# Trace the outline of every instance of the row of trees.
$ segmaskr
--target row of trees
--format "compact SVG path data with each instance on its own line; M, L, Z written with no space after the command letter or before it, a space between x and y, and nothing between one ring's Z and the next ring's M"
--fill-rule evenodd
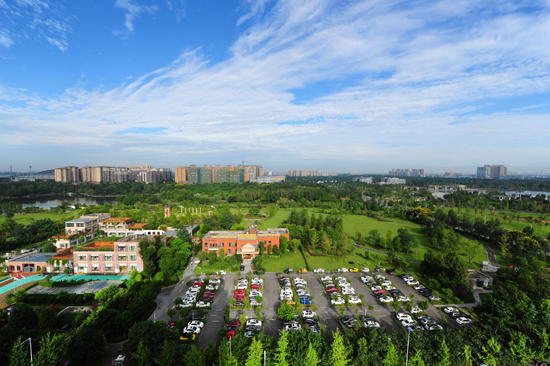
M10 218L6 218L0 225L0 251L7 251L16 249L37 242L47 239L63 230L64 222L57 222L50 219L44 219L33 221L27 225L19 224Z

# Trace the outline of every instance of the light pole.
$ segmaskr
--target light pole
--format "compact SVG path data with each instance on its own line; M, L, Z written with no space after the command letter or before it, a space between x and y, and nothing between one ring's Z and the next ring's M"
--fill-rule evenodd
M413 331L411 330L413 329L409 327L408 330L407 348L406 360L406 364L405 366L409 365L408 364L409 347L410 337L410 333L413 332L418 338L419 336Z
M31 366L32 366L33 359L32 350L32 341L30 337L24 341L20 344L15 347L19 347L28 341L30 345L30 352Z

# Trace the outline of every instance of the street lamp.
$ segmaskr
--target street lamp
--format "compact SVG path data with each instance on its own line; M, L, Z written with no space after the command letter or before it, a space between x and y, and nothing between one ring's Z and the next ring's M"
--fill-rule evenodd
M32 341L30 337L24 341L20 344L15 347L18 347L22 345L28 341L30 345L30 352L31 366L32 366L33 359L32 350Z
M405 366L409 365L408 364L409 346L410 338L410 334L411 332L414 333L419 339L419 336L413 331L412 330L412 328L408 327L408 331L407 348L406 360L406 364Z

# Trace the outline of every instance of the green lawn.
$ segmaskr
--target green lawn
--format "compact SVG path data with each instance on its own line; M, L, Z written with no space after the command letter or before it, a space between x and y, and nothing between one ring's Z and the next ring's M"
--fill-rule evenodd
M56 213L43 213L20 215L16 215L12 218L16 223L28 225L31 221L31 219L37 220L44 219L48 218L55 221L62 219L67 220L80 215L81 209L77 209L70 212ZM0 223L7 218L4 216L0 216Z
M270 257L265 255L264 262L265 272L282 272L288 268L292 268L297 271L303 268L307 268L301 253L299 251L296 253L288 253L283 255L278 258Z
M355 248L355 252L347 256L339 258L332 256L308 256L306 253L306 259L312 270L316 268L322 268L326 271L334 271L343 267L350 269L355 267L359 269L366 267L372 270L375 268L379 267L380 262L376 262L372 259L368 260L361 255L367 250ZM353 264L349 263L353 261Z
M239 272L240 264L238 264L232 267L226 262L217 262L213 265L210 265L208 260L205 260L196 267L194 271L195 275L198 276L202 273L211 273L216 272L220 270L223 270L229 273L235 273Z

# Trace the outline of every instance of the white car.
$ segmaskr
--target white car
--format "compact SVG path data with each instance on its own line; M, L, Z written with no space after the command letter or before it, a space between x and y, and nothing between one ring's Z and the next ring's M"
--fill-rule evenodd
M247 285L239 284L241 285L237 285L235 288L235 289L239 290L243 289L241 290L246 290L248 286Z
M207 290L211 290L210 291L218 289L218 286L208 285L204 288Z
M322 268L317 268L312 271L315 273L323 273L326 271Z
M256 334L252 331L246 331L244 334L245 337L248 338L253 338L255 335Z
M459 310L453 307L447 307L443 309L444 312L448 314L457 313L459 312Z
M205 323L195 320L192 321L187 324L187 327L191 326L195 326L201 328L205 325L203 324Z
M380 275L376 275L375 278L377 281L381 281L386 279L385 276Z
M249 297L258 296L262 296L262 292L258 290L251 290L249 295L251 296Z
M409 286L417 285L420 283L417 281L410 281L406 282Z
M294 281L294 283L295 285L300 284L307 285L307 281L304 280L300 278L296 278Z
M349 272L349 270L348 269L344 267L345 268L341 268L337 270L340 272L344 272L342 273Z
M360 270L364 273L369 273L370 272L369 268L363 268Z
M331 300L331 304L334 305L341 305L345 304L345 302L344 298L341 298L341 297L336 300Z
M382 281L381 286L392 286L393 284L391 281L387 280L383 282Z
M195 305L198 307L210 307L210 303L206 302L208 303L202 302L204 301L200 301Z
M456 322L459 324L467 324L471 323L471 319L464 317L460 317L456 319Z
M404 319L401 323L404 327L408 327L413 326L417 323L413 320L411 319L407 319L405 321Z
M255 319L251 319L246 322L246 326L250 325L257 326L262 326L262 321Z
M400 320L404 320L408 319L412 320L412 318L410 314L402 313L397 313L396 316L397 319Z
M225 275L226 273L226 271L221 270L217 272L219 273L217 274L221 275Z
M348 300L349 303L354 304L359 304L361 303L361 299L357 297L350 297Z
M286 325L284 329L287 331L293 330L297 330L301 331L301 325L299 324L289 324L287 325Z
M427 326L427 325L425 326L427 330L443 330L443 326L442 328L441 326L436 324L437 325L431 326Z
M392 302L394 301L393 298L389 297L383 297L378 300L381 302Z
M195 293L200 292L200 287L193 287L191 288L186 292L191 293Z
M386 291L395 290L396 288L392 286L385 286L385 289Z
M370 320L368 320L364 322L364 326L367 327L380 328L380 324L377 322Z
M415 286L413 286L413 289L418 290L424 289L426 287L423 285L419 284Z
M396 300L402 302L410 301L411 300L407 297L403 296L399 296Z
M201 330L201 328L196 326L186 326L188 327L184 328L183 333L192 333L199 334Z
M321 282L322 280L323 282L332 280L333 279L329 276L324 276L320 278Z
M307 318L313 318L316 314L316 313L310 310L304 310L302 314L302 317Z
M406 282L410 281L412 281L415 279L411 276L406 276L401 279L404 279L402 280Z
M221 282L221 280L219 279L211 279L209 282L209 284L220 284Z
M298 297L309 296L307 297L311 296L309 292L305 290L301 290L297 291L297 293Z
M382 290L382 287L377 285L373 286L370 288L373 292L374 291Z
M180 305L183 307L190 307L194 305L194 301L185 301Z
M291 295L289 296L280 296L280 300L281 302L287 300L287 301L291 301L293 300L293 296Z
M418 307L414 307L411 309L411 313L420 313L424 311Z
M342 290L342 294L346 295L350 295L355 294L355 292L354 288L350 287L344 287Z
M261 278L253 278L252 281L252 283L263 283L263 279Z

